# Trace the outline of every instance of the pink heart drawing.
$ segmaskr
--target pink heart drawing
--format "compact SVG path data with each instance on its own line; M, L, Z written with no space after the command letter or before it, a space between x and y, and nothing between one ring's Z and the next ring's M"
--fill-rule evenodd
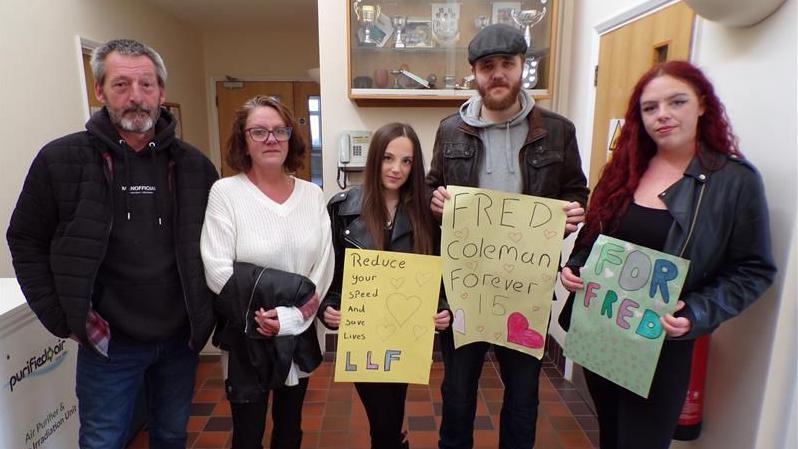
M476 261L470 261L465 263L466 267L470 269L471 271L475 271L478 265L478 262Z
M503 264L502 267L508 274L512 272L515 267L515 265L513 264Z
M547 229L543 231L543 232L546 239L550 239L558 234L557 232L552 230Z
M465 335L465 314L463 309L457 309L454 313L454 318L452 324L452 329L464 335Z
M470 296L469 295L467 292L464 292L460 294L461 299L465 300L466 299Z
M514 242L516 243L520 241L522 237L522 233L520 232L509 232L508 234L508 238Z
M534 330L529 328L529 323L527 318L519 312L515 312L509 315L507 323L507 341L516 344L534 349L539 349L544 347L544 338L541 334Z
M463 240L467 238L468 236L468 228L464 228L458 231L454 231L454 235L459 239Z

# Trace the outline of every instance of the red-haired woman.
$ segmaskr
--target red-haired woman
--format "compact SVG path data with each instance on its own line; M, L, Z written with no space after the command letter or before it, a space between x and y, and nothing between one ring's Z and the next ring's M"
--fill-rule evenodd
M597 235L601 233L688 259L691 263L676 312L661 318L666 337L647 400L589 371L584 374L597 409L602 449L627 448L659 449L669 446L687 392L694 338L711 332L724 321L737 315L758 298L771 283L776 270L772 260L767 207L762 181L754 167L742 157L721 103L708 79L698 68L685 61L670 61L655 66L640 79L633 90L616 150L604 170L591 198L585 224L578 237L572 254L561 274L562 284L571 292L584 287L577 271L585 262Z
M370 144L363 185L335 195L327 205L332 224L333 245L336 263L331 287L319 309L319 316L328 328L337 329L340 323L340 308L345 248L371 249L423 254L433 254L436 227L428 207L422 151L417 135L409 125L401 123L390 123L375 131ZM407 383L354 383L369 419L372 449L400 449L410 447L402 431ZM444 330L449 326L451 314L442 296L438 300L438 312L434 317L436 330Z

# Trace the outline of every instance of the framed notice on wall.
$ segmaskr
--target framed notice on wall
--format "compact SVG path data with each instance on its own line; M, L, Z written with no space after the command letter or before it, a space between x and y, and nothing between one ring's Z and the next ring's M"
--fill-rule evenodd
M163 106L168 109L171 114L174 118L176 123L175 133L178 138L182 139L182 119L180 105L179 103L165 102L164 101Z

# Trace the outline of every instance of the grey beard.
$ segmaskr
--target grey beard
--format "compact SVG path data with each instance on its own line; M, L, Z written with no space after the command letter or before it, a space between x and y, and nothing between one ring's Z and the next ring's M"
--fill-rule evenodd
M122 113L120 117L114 111L109 114L114 124L121 129L128 132L139 133L144 133L150 131L153 127L160 113L160 109L156 109L154 112L146 111L146 116L137 115L135 118L129 118Z

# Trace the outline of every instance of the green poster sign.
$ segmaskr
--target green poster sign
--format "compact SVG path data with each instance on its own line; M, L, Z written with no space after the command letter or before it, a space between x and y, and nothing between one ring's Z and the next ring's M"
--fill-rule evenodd
M581 273L585 288L576 293L571 324L566 340L565 354L575 362L595 373L643 397L647 398L665 335L659 317L674 312L689 266L687 260L600 234Z

